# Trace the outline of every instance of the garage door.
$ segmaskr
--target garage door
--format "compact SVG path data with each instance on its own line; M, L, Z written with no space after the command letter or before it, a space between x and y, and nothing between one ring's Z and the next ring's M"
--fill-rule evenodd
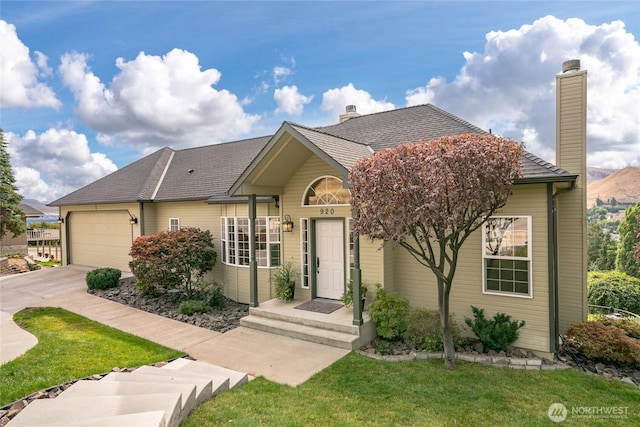
M111 267L126 271L130 270L128 264L131 259L128 254L132 243L132 227L129 221L129 215L127 211L93 211L89 212L72 212L68 221L70 229L70 246L71 264L95 267Z

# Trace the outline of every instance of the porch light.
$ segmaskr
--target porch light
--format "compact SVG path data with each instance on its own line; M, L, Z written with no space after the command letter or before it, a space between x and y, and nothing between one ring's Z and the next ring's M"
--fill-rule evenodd
M58 217L57 222L59 224L63 224L64 222L64 218L62 217Z
M130 218L129 223L132 225L137 224L138 220L136 216L130 215Z
M293 222L290 216L291 215L286 214L284 217L284 221L282 223L282 231L285 232L292 232L293 228Z

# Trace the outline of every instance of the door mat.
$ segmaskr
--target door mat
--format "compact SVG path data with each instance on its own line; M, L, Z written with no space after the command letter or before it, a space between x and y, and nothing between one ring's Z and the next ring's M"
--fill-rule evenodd
M315 312L319 313L328 314L342 307L343 305L339 303L327 301L319 300L310 300L293 308L302 310Z

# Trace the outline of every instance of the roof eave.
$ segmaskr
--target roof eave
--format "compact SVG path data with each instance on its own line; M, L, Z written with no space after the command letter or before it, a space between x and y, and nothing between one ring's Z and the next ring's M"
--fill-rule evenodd
M514 180L514 185L530 184L549 183L569 182L574 182L578 179L578 175L566 175L560 176L556 175L556 176L527 177Z

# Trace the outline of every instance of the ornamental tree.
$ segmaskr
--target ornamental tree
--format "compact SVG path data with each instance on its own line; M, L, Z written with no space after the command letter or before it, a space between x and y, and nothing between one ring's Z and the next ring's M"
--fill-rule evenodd
M0 127L0 239L10 232L14 237L23 234L26 230L24 219L25 214L19 205L22 199L15 184L15 179L11 167L9 154L8 154L2 129Z
M350 171L351 191L351 204L354 216L354 230L371 238L396 242L421 264L431 269L437 278L438 302L445 354L445 369L455 370L455 349L449 317L449 298L458 260L459 250L468 237L476 230L497 210L503 207L511 193L511 186L514 180L521 176L520 159L524 151L522 144L490 134L463 134L443 137L417 143L404 143L392 149L386 149L358 161Z
M135 239L129 254L133 258L129 265L137 280L137 287L143 294L152 294L156 292L158 287L173 288L182 288L191 299L200 279L215 266L217 258L210 231L187 227L174 231L163 231L157 234L141 236Z

